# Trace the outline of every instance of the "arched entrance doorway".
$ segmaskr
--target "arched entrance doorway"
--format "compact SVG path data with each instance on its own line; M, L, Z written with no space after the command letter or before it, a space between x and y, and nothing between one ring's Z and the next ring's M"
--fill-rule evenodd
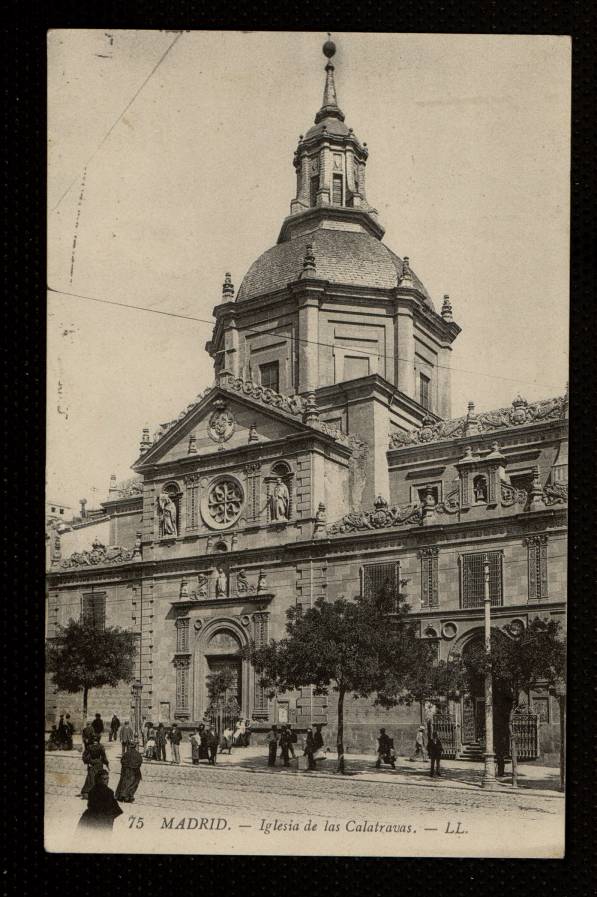
M194 700L193 717L198 722L203 721L210 704L208 684L219 673L226 673L227 686L221 697L221 703L238 708L235 715L249 717L250 693L249 664L242 654L242 650L248 643L247 635L235 621L223 619L213 621L203 628L195 646L194 659Z
M478 672L478 668L473 659L483 653L485 647L484 634L480 629L465 644L462 649L462 658L467 670L469 689L462 697L462 722L461 735L463 747L477 745L483 749L485 745L485 677ZM494 750L503 755L508 754L508 721L511 704L510 697L498 680L494 678L492 691L493 701L493 736Z

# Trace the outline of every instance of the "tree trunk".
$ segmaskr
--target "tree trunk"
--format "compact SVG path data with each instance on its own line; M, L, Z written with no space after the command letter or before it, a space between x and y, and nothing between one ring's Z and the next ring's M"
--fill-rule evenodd
M343 715L344 699L345 693L343 689L340 689L338 698L337 723L337 755L338 759L337 764L337 772L344 774L345 769L344 764L343 726Z
M84 686L83 691L83 728L87 724L88 704L88 694L89 688L86 686Z
M512 786L516 788L518 784L518 765L517 752L516 735L514 725L514 713L517 705L513 702L509 717L509 727L512 770Z

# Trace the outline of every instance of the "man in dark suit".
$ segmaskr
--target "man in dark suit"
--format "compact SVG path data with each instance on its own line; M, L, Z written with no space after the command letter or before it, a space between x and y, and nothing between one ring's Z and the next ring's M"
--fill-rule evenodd
M443 747L439 735L434 731L428 742L428 753L430 758L431 764L430 776L433 777L435 771L437 772L437 776L441 777L440 762L443 751Z

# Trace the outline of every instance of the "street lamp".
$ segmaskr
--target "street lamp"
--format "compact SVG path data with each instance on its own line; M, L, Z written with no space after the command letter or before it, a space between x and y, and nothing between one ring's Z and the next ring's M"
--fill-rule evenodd
M493 705L492 682L491 643L491 614L490 591L490 568L488 556L484 555L483 563L484 585L484 618L486 663L485 684L485 739L484 772L482 783L483 788L489 790L496 788L495 769L495 758L493 746Z
M143 686L141 682L137 680L132 684L131 691L133 700L134 722L134 726L135 738L141 738L141 726L142 722L141 717L141 694Z

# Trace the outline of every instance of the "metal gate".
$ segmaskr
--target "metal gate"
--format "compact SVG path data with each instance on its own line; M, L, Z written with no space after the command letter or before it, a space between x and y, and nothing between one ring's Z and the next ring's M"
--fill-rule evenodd
M234 731L236 723L239 718L238 710L212 708L207 710L204 716L204 720L205 724L214 728L218 735L221 735L227 727Z
M438 735L442 744L443 751L442 756L453 760L456 756L457 749L456 726L454 718L449 714L442 714L436 713L433 719L433 728Z
M517 756L518 760L535 760L539 755L539 715L527 712L515 712L513 715L513 731L516 738L516 742Z

